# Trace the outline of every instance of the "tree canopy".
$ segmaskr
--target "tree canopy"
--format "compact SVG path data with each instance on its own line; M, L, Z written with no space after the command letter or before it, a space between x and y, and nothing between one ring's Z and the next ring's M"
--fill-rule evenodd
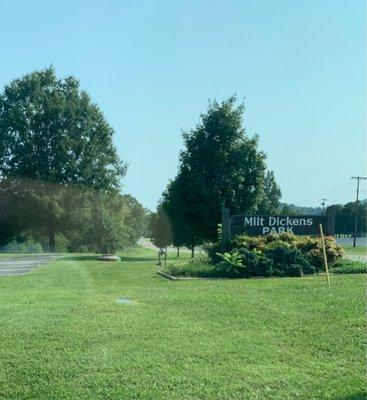
M233 96L223 102L211 101L206 113L201 115L199 124L193 129L183 134L185 149L180 153L179 168L176 178L168 186L162 198L162 206L166 211L173 226L174 239L177 243L193 246L204 241L212 241L217 239L217 226L221 219L221 210L223 206L229 208L234 213L256 210L258 206L263 209L276 207L280 197L280 191L275 182L273 173L266 174L265 154L258 149L258 136L250 137L245 133L243 125L244 104L237 105L237 98ZM264 193L268 191L271 187L272 199L265 201Z
M53 68L31 73L11 82L0 95L0 179L2 180L0 190L0 204L7 204L6 216L2 225L15 227L19 230L31 228L43 232L48 232L50 251L55 250L55 235L59 232L66 232L76 220L80 226L85 224L81 218L90 214L91 204L87 204L91 197L85 189L101 192L99 197L107 198L112 196L120 189L120 182L126 171L126 166L119 158L112 140L114 132L97 105L93 103L87 93L81 89L78 80L73 77L58 79ZM110 234L114 230L109 228Z
M163 208L159 206L156 213L152 213L150 216L149 229L152 234L152 243L156 246L160 248L165 248L172 243L172 237L171 224L168 217Z
M86 186L91 188L108 190L119 188L120 179L125 173L126 167L120 160L112 140L114 132L97 105L93 103L87 93L81 89L78 80L73 77L58 79L53 68L37 71L15 80L6 86L0 97L0 174L3 178L18 177L40 180L50 183L66 185L70 184Z

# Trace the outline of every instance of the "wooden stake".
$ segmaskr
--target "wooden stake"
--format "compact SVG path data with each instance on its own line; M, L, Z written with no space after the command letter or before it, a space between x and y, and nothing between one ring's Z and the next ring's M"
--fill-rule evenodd
M324 238L322 224L319 224L321 237L322 244L323 250L324 261L326 274L327 276L327 281L329 289L330 289L330 280L328 266L326 251Z

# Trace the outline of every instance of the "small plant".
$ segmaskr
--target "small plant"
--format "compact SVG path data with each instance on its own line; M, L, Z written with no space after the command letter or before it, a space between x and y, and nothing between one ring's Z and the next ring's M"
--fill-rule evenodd
M223 261L227 262L235 267L239 267L242 266L242 262L241 255L236 251L235 251L231 253L229 252L222 254L218 253L218 257L222 258Z
M228 252L222 254L218 253L217 256L223 260L215 266L218 273L220 273L224 276L233 277L244 277L248 275L247 268L243 265L242 260L240 253L236 251Z

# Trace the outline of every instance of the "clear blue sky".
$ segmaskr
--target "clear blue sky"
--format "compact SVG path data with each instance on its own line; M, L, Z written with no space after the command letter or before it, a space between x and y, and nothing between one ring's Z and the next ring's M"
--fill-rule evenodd
M366 70L365 49L365 2L361 0L310 0L268 1L262 0L108 1L32 1L12 2L0 1L0 86L26 73L52 65L61 78L71 74L79 78L82 86L99 105L116 132L115 142L123 159L130 164L123 191L133 194L146 206L153 209L169 179L176 175L178 152L182 148L181 129L189 129L197 123L199 114L206 110L208 98L224 99L235 92L246 101L245 126L249 135L259 133L261 147L268 155L268 167L274 170L283 193L283 201L319 206L322 196L331 202L352 200L354 196L354 183L346 181L351 175L366 175L365 108Z

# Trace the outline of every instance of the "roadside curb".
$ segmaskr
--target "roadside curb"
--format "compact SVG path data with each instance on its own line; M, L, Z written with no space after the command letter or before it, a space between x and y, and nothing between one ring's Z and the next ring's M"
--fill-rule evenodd
M169 275L160 271L157 271L157 274L161 276L166 279L174 281L181 280L180 278Z
M169 280L176 281L219 281L228 280L228 278L220 278L200 277L194 277L186 276L178 277L172 276L161 271L157 271L156 273L162 277Z

